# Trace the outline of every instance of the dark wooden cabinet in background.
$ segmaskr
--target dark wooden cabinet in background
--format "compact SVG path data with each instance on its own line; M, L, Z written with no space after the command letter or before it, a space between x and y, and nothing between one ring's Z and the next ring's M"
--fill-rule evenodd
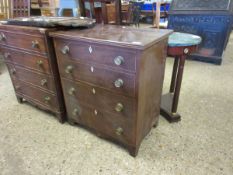
M65 109L63 101L63 97L61 89L60 81L60 77L58 73L56 58L54 53L53 42L48 36L48 32L56 30L55 29L51 29L32 27L27 27L8 25L0 25L0 52L3 54L5 62L8 68L18 101L21 103L23 99L42 109L49 111L55 114L60 122L63 122L65 118Z
M119 26L103 25L99 25L91 29L83 30L57 31L50 34L54 39L59 69L63 90L69 123L73 124L77 123L85 126L93 130L102 137L110 139L120 143L127 147L131 155L136 156L141 142L153 126L157 124L160 111L160 105L165 65L168 35L172 32L169 30L140 30Z
M11 8L12 12L12 16L13 18L18 17L25 17L30 16L30 0L11 0L12 10Z

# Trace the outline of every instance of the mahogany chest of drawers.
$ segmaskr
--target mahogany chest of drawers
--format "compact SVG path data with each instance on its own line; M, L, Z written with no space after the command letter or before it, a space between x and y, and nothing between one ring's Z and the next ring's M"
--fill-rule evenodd
M22 104L23 99L40 108L54 113L60 122L64 121L65 108L63 100L63 95L61 90L60 79L58 72L57 64L52 41L48 36L48 32L56 30L54 29L47 29L43 28L29 27L6 25L0 25L0 52L3 54L5 62L8 68L18 101Z
M73 124L77 123L91 129L100 136L117 142L128 148L131 155L136 156L141 142L153 126L157 124L160 111L160 104L164 74L168 35L172 32L169 30L144 30L132 29L120 26L102 25L97 26L91 29L81 30L60 31L49 33L54 39L55 47L61 79L69 123Z

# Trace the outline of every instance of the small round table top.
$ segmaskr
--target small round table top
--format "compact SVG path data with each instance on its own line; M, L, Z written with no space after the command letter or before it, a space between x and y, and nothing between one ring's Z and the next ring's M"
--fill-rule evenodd
M196 35L184 33L176 32L175 32L169 36L168 45L170 47L179 47L192 46L197 45L201 43L202 39L201 37Z

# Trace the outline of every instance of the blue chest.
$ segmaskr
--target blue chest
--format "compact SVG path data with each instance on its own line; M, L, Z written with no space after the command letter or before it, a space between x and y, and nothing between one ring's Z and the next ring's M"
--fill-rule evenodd
M198 35L202 37L202 42L199 46L198 51L190 56L190 58L198 60L217 64L221 64L222 60L222 56L225 48L227 44L228 40L232 27L232 4L231 0L178 0L173 0L169 13L169 19L168 28L173 29L178 32L182 32L194 34Z

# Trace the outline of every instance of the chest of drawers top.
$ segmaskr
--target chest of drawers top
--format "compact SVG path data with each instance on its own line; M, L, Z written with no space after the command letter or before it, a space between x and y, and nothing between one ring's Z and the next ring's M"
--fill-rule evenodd
M156 30L144 29L135 29L131 27L120 26L110 25L97 25L93 28L92 28L84 30L74 30L64 31L52 32L51 31L50 36L66 39L76 40L95 43L104 43L110 46L124 47L138 49L143 50L168 37L172 32L172 30L160 30L154 29Z

